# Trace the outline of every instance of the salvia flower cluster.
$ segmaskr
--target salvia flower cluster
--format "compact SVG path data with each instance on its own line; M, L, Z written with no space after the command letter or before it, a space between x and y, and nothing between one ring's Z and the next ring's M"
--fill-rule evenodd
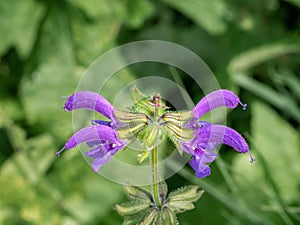
M69 139L61 150L57 152L58 156L65 149L69 150L74 148L78 145L85 142L91 149L85 154L94 159L92 166L93 170L97 172L103 164L107 163L110 158L117 152L125 147L137 139L141 142L142 148L138 158L141 161L148 157L153 147L157 146L162 139L167 136L173 141L180 153L185 152L191 155L190 165L194 170L197 177L202 178L210 175L210 168L208 164L212 162L216 159L217 155L213 150L220 144L224 144L228 145L238 152L243 153L249 152L248 146L244 138L236 131L226 126L220 125L216 125L200 120L201 116L215 108L224 106L230 108L236 108L239 104L245 109L246 105L241 103L240 99L232 92L228 90L218 90L211 93L206 96L190 111L176 112L168 111L168 107L163 102L159 94L151 96L147 96L138 90L136 86L131 89L131 97L134 103L130 111L124 111L116 109L102 96L97 93L86 91L77 92L69 97L65 103L64 110L71 111L78 109L84 109L93 110L105 116L108 120L93 120L92 125L84 128L78 131ZM250 154L251 160L254 160Z
M214 150L219 144L227 144L240 153L250 152L245 140L237 131L222 125L215 125L201 120L202 115L218 107L225 106L229 108L234 108L240 105L245 109L246 105L241 103L238 97L232 92L228 90L218 90L207 95L190 111L175 112L170 110L162 100L159 94L148 96L139 91L136 86L131 89L131 98L134 104L129 111L115 109L105 98L97 93L86 91L77 92L68 98L63 109L71 111L78 109L86 109L95 111L105 116L108 120L93 120L92 125L81 129L71 136L64 146L56 155L60 155L62 151L72 149L82 143L86 143L90 149L85 155L93 158L92 169L97 172L115 153L129 145L137 139L141 144L141 150L137 157L140 162L149 157L152 170L152 192L128 184L124 188L130 202L118 204L114 207L124 219L123 225L163 225L167 224L172 225L178 224L176 214L193 209L194 204L202 195L204 191L198 191L199 187L195 185L186 186L178 189L168 194L168 189L166 183L159 179L157 164L157 153L159 144L166 136L172 140L181 154L185 152L191 155L190 165L194 170L197 177L203 178L211 174L209 164L218 157ZM251 160L254 160L250 154Z

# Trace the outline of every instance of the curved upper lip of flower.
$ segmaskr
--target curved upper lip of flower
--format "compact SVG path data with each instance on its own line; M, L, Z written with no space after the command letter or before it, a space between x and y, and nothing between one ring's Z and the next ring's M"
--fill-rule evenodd
M199 101L192 111L193 117L193 122L198 119L206 113L218 107L225 106L229 108L234 108L238 106L238 104L242 105L243 109L246 109L246 104L241 103L241 102L237 95L236 95L232 92L228 90L218 90L213 92L212 92L207 95Z
M95 111L103 115L109 119L113 122L117 122L116 121L114 114L114 109L112 105L102 96L97 93L89 91L80 91L70 96L66 102L64 106L64 110L68 111L72 111L76 109L80 109L82 108Z

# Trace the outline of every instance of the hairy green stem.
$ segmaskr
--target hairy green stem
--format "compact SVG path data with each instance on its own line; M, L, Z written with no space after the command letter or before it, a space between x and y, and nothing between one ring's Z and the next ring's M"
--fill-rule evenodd
M159 207L161 206L161 202L159 194L159 183L158 166L158 148L157 146L153 149L152 150L151 157L150 161L152 169L152 195L154 202L157 207Z

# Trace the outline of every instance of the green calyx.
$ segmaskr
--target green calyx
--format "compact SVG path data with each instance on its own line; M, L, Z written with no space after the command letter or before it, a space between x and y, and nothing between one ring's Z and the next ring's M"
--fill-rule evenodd
M165 136L168 136L175 144L180 153L182 153L179 143L179 141L188 141L194 137L194 131L185 127L192 117L191 111L177 112L166 111L169 109L162 100L159 94L155 94L152 96L148 96L143 93L135 86L131 90L130 96L134 104L131 108L129 112L120 110L115 110L115 115L117 119L121 124L117 129L117 134L120 139L132 141L139 140L142 144L142 150L137 159L141 162L149 156L151 151L154 147L158 146Z
M199 187L194 185L188 186L183 187L171 193L167 197L167 192L168 192L166 183L163 181L159 183L160 197L163 204L159 207L155 206L152 197L151 193L141 188L130 185L123 186L126 193L130 201L125 203L115 205L115 209L120 215L124 217L123 225L137 225L135 224L144 225L177 225L178 223L177 219L176 214L181 213L194 208L194 204L193 203L199 200L203 193L203 191L198 191Z

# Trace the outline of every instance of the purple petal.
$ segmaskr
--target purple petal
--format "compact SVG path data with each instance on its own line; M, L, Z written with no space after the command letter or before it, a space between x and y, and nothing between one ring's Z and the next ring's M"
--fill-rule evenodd
M103 125L95 125L93 126L87 127L80 130L75 133L67 142L64 147L67 149L71 149L75 147L79 144L85 142L97 141L98 140L117 145L124 146L123 142L117 138L116 131L113 129L107 126Z
M92 167L95 172L98 172L101 166L109 161L109 160L119 149L123 147L124 146L118 146L113 144L111 145L103 145L99 144L97 147L86 153L87 156L94 158L94 160L92 164Z
M207 150L204 150L204 154L202 156L201 161L205 163L210 163L214 161L218 155L217 154Z
M84 108L85 109L93 110L102 114L113 121L115 121L114 114L114 109L112 105L102 96L97 93L88 91L82 91L74 94L69 97L65 104L64 109L68 111L72 111L72 110Z
M181 143L182 145L183 150L192 155L194 157L190 160L190 164L193 169L194 169L195 173L198 178L203 178L209 175L210 175L210 169L208 165L206 164L212 162L216 159L217 155L218 154L213 153L212 151L199 148L194 149L187 143Z
M89 147L92 147L100 144L104 142L103 141L97 140L92 140L94 141L90 141L86 142Z
M196 132L196 137L193 141L194 143L192 145L200 147L204 149L211 149L210 145L215 146L221 144L225 144L230 146L236 150L237 152L244 153L249 151L249 149L248 145L243 137L236 131L228 127L220 125L209 125L198 129Z
M93 120L91 121L93 125L97 125L98 124L107 126L112 127L111 124L112 123L108 121L98 120Z
M198 119L203 115L208 112L218 107L225 106L229 108L233 108L237 107L238 104L241 104L245 110L246 105L241 103L239 98L232 92L228 90L218 90L209 94L202 99L200 101L195 107L192 111L193 116L194 114L194 119Z
M190 160L190 164L193 169L194 169L195 173L195 175L199 178L203 178L210 175L210 170L209 166L204 163L203 163L198 160L197 161L194 157L194 159Z
M92 166L93 170L96 172L98 172L100 168L103 164L106 164L113 155L109 152L101 158L97 158L93 161Z

